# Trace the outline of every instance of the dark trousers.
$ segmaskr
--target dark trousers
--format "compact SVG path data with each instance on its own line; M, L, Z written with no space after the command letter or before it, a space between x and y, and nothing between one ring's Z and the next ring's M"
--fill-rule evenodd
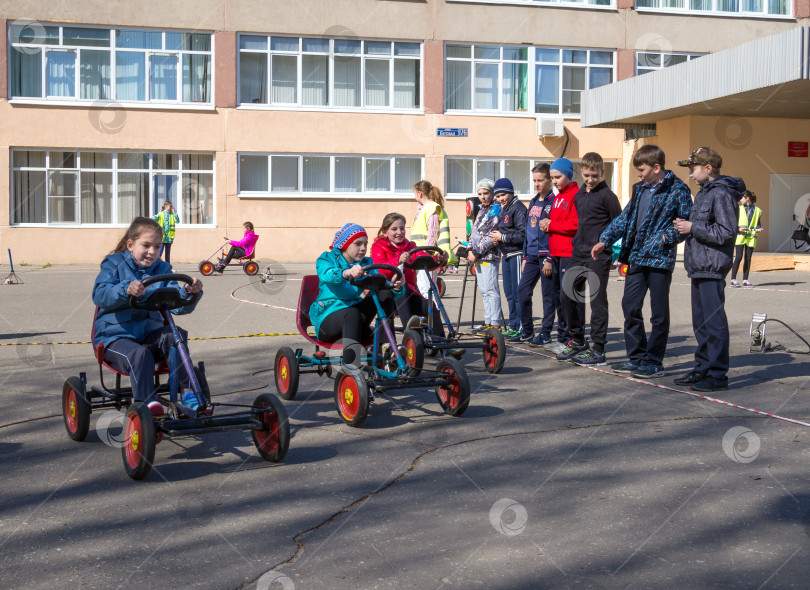
M542 275L542 262L538 256L534 255L527 258L521 275L517 293L520 312L520 321L523 334L532 334L534 330L533 321L533 293L536 286ZM545 300L544 296L544 322L545 320ZM554 312L552 308L551 312L552 320Z
M508 326L514 330L519 330L521 327L521 315L520 311L518 290L521 277L521 269L522 257L519 253L508 258L504 256L501 261L501 265L503 288L508 304L509 313Z
M170 255L172 244L171 242L163 242L162 245L162 252L164 259L164 261L170 264Z
M669 296L672 274L670 270L642 267L634 264L629 267L626 277L622 305L624 317L624 335L627 354L630 361L639 365L650 365L662 367L667 344L670 324ZM650 295L651 315L651 329L649 339L647 338L642 311L648 291Z
M730 341L728 321L724 308L724 295L725 281L721 279L707 279L692 279L691 286L692 322L697 345L695 353L695 367L693 371L719 379L726 378L729 366L729 353Z
M109 344L105 349L104 360L115 369L129 375L131 384L134 401L150 402L156 400L154 379L155 365L158 361L169 358L172 346L171 329L168 325L154 331L147 335L142 344L128 339L119 339ZM189 378L181 362L176 366L179 387L184 388L188 387ZM188 336L186 331L178 328L184 343Z
M567 343L570 339L570 334L562 308L561 299L563 277L571 262L571 257L561 257L551 256L552 269L551 284L551 297L558 316L558 333L557 338L560 343ZM553 314L546 315L544 311L543 326L544 331L548 321L553 322ZM546 297L544 292L544 307ZM549 324L549 332L551 329L551 324Z
M743 280L748 280L750 271L752 255L755 248L741 244L735 246L735 255L731 275L732 280L736 279L741 260L744 258L743 267Z
M430 314L431 327L433 334L444 337L445 333L441 314L435 303L431 311L429 301L416 292L407 289L406 294L395 301L397 313L399 316L403 327L405 327L410 318L414 315L427 318Z
M370 325L378 313L372 297L368 295L361 301L352 306L334 311L325 317L320 326L318 333L318 339L325 342L335 342L342 339L343 349L343 363L348 364L359 365L358 361L362 360L362 341L370 337ZM381 290L376 293L386 314L386 320L391 328L393 328L390 318L394 315L394 307L393 293L389 290Z
M239 258L245 257L246 253L244 248L235 246L231 246L231 247L226 257L223 262L223 264L228 264L234 257Z
M593 342L593 347L596 352L603 353L606 342L608 323L608 308L607 289L610 270L610 259L606 257L595 261L591 259L584 260L580 259L572 260L566 272L576 272L576 277L572 280L565 281L565 285L570 285L570 289L564 287L560 296L562 309L572 339L579 343L585 341L585 304L586 298L591 309L591 338ZM590 295L586 296L586 285L590 286Z

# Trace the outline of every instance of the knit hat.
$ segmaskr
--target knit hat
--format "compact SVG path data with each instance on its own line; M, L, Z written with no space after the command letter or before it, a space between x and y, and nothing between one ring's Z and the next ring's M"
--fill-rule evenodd
M347 223L336 233L332 244L329 248L336 248L342 251L354 241L360 237L367 237L367 232L362 226L352 223Z
M476 192L481 189L486 190L494 194L493 191L494 183L491 179L487 178L482 178L476 186Z
M493 193L497 195L499 193L505 193L514 194L514 188L512 182L507 178L499 178L494 184L494 188Z
M551 170L556 170L560 172L564 175L570 180L574 179L573 178L573 164L569 159L565 158L559 158L553 162L550 167Z

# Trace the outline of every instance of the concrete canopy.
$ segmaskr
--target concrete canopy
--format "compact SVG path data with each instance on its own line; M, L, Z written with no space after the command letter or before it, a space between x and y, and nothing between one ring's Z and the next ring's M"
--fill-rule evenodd
M659 121L688 115L788 118L810 118L810 28L798 27L778 34L759 39L687 62L584 92L583 96L581 122L583 127L648 127Z

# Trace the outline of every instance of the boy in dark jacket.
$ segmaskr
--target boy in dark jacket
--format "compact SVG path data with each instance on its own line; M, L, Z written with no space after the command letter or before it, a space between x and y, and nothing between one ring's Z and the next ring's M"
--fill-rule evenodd
M503 333L508 339L521 334L521 321L517 294L521 271L522 247L525 239L526 229L527 207L515 196L513 186L509 178L500 178L494 184L494 194L501 207L498 227L490 233L490 237L497 246L502 256L501 264L503 285L509 308L509 318L507 328Z
M606 343L608 323L608 309L607 288L611 264L610 255L605 253L597 256L595 260L591 257L592 248L597 243L602 232L621 213L621 206L617 197L604 180L604 161L598 153L591 152L583 155L581 163L582 168L583 184L574 198L578 219L578 227L572 243L572 255L568 279L564 281L561 296L561 305L572 340L566 348L557 355L557 360L570 360L581 365L596 366L605 364L604 348ZM588 300L591 310L591 337L594 346L589 347L584 332L585 318L584 305L586 284L590 292Z
M688 159L677 162L681 166L689 166L690 177L701 187L695 198L688 220L677 218L673 224L679 234L686 236L684 265L691 282L692 320L698 346L695 352L695 368L674 382L680 385L690 385L694 391L711 392L728 389L729 347L729 329L724 307L725 277L731 269L737 228L737 203L746 189L742 180L720 175L722 158L713 148L703 147L694 151Z
M611 366L614 372L628 374L640 378L652 378L664 375L663 363L670 327L669 292L676 258L677 246L684 238L678 234L672 224L676 218L688 218L692 207L691 193L686 185L673 173L665 169L665 154L657 145L644 145L638 151L632 160L640 181L633 186L630 201L621 213L602 234L591 252L594 258L619 239L623 242L617 261L629 264L622 301L624 317L624 336L628 360ZM647 339L642 310L648 290L650 295L651 317L651 332Z

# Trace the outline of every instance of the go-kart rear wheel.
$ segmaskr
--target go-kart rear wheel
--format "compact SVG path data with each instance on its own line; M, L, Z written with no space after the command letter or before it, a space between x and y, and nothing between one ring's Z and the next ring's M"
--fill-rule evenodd
M402 345L405 349L405 355L404 362L415 370L412 374L414 376L418 375L424 364L425 349L423 343L422 338L419 333L413 330L405 330L402 340Z
M122 453L125 470L132 479L139 480L145 478L150 471L153 464L156 444L154 418L146 403L135 401L127 409L124 422L124 444L122 448Z
M244 272L248 275L251 276L258 274L259 269L259 265L254 261L250 261L245 263L243 267Z
M297 358L293 350L289 347L285 346L278 350L275 359L274 367L275 379L275 383L279 396L286 400L293 400L297 392L299 381L299 370Z
M285 456L289 448L290 432L288 417L286 410L281 401L272 394L260 394L253 403L253 417L263 423L262 429L255 429L251 431L253 441L259 453L264 460L275 462L280 462Z
M335 379L335 386L334 390L337 410L341 418L350 426L359 427L367 417L369 409L369 395L368 386L362 374L359 370L343 366Z
M467 409L470 399L470 386L469 379L461 363L455 359L451 358L445 358L438 363L436 370L441 373L449 379L448 385L437 385L436 390L438 401L445 413L455 417L460 416Z
M200 273L205 276L209 276L213 274L214 270L214 264L207 260L199 263L198 268Z
M487 347L483 349L483 357L485 366L488 372L492 374L499 373L504 365L506 354L506 345L504 337L501 331L496 328L490 328L485 332L484 341Z
M63 385L62 404L63 415L65 427L70 438L75 441L84 441L89 430L90 416L90 405L86 397L86 393L82 382L79 378L74 376L67 379Z
M436 284L438 291L440 297L444 297L446 290L446 282L441 277L437 277L436 280Z
M627 264L621 264L619 267L619 272L620 276L624 276L623 277L627 275L629 269L629 265Z

